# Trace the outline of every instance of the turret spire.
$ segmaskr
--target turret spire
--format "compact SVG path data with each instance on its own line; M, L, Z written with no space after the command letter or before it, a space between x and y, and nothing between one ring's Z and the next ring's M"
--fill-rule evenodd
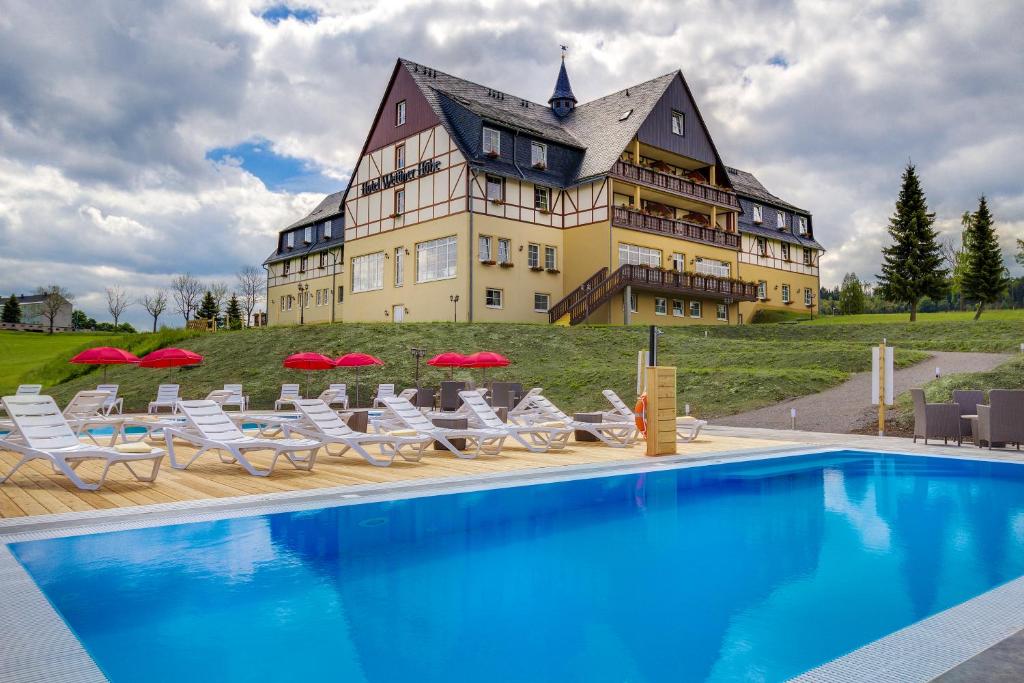
M577 101L573 93L565 65L565 61L567 46L561 45L562 59L554 91L548 101L554 113L560 118L565 116L574 109Z

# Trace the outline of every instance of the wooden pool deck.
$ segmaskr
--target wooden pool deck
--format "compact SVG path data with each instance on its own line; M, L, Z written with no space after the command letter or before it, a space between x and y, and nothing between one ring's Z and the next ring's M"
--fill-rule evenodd
M166 503L397 482L419 479L450 478L575 465L598 464L649 460L643 442L630 448L611 448L603 445L571 442L566 450L549 453L531 453L506 441L506 448L497 456L483 456L473 459L460 459L445 451L428 450L420 462L395 461L390 467L376 467L353 455L334 457L321 452L312 471L295 470L283 457L270 477L256 477L248 474L238 464L222 464L215 454L207 454L186 470L174 470L165 458L156 483L136 482L123 467L113 467L103 488L96 492L79 490L64 476L54 472L45 461L35 460L22 467L12 479L0 485L0 518L8 518L110 509ZM707 456L714 453L770 447L776 448L788 442L775 439L702 434L695 442L679 445L679 455ZM81 465L79 471L87 481L94 481L102 470L98 460ZM15 454L0 450L0 471L7 472L18 460ZM252 458L262 467L269 461L269 455L257 454ZM176 445L176 451L185 456L194 451L183 445Z

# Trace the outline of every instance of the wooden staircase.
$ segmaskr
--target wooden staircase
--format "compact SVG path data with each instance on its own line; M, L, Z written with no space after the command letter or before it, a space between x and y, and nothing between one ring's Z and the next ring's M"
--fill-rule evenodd
M548 310L549 323L557 323L567 318L570 325L576 325L586 320L591 313L606 303L627 286L631 286L644 290L705 299L719 299L729 303L742 300L756 301L757 284L728 278L666 270L645 265L627 264L608 274L608 268L602 268Z

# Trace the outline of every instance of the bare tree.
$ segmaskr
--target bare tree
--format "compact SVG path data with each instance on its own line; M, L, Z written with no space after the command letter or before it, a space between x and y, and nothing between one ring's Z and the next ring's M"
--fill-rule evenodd
M153 332L157 331L158 318L166 310L168 303L167 294L162 290L157 290L153 295L147 294L142 297L139 302L153 318Z
M224 312L229 293L229 289L228 285L222 282L215 282L210 285L210 291L213 297L217 312L217 319Z
M195 277L188 272L175 277L172 281L171 285L176 311L183 316L186 325L197 307L204 292L203 284Z
M73 294L68 290L58 285L51 285L38 288L37 293L43 296L42 307L42 314L48 320L49 326L49 334L53 334L55 320L64 306L73 300Z
M236 275L238 282L239 292L242 298L242 304L246 313L246 326L251 323L253 312L258 304L263 298L265 279L264 272L258 267L250 265L242 268Z
M114 328L117 328L120 318L131 302L127 294L123 288L119 286L105 288L108 310L113 319Z

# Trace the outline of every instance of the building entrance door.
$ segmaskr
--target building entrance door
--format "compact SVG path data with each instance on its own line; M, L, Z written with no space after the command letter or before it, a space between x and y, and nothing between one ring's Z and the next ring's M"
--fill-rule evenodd
M394 323L399 323L404 321L404 317L405 309L403 305L394 305L393 308L392 319Z

